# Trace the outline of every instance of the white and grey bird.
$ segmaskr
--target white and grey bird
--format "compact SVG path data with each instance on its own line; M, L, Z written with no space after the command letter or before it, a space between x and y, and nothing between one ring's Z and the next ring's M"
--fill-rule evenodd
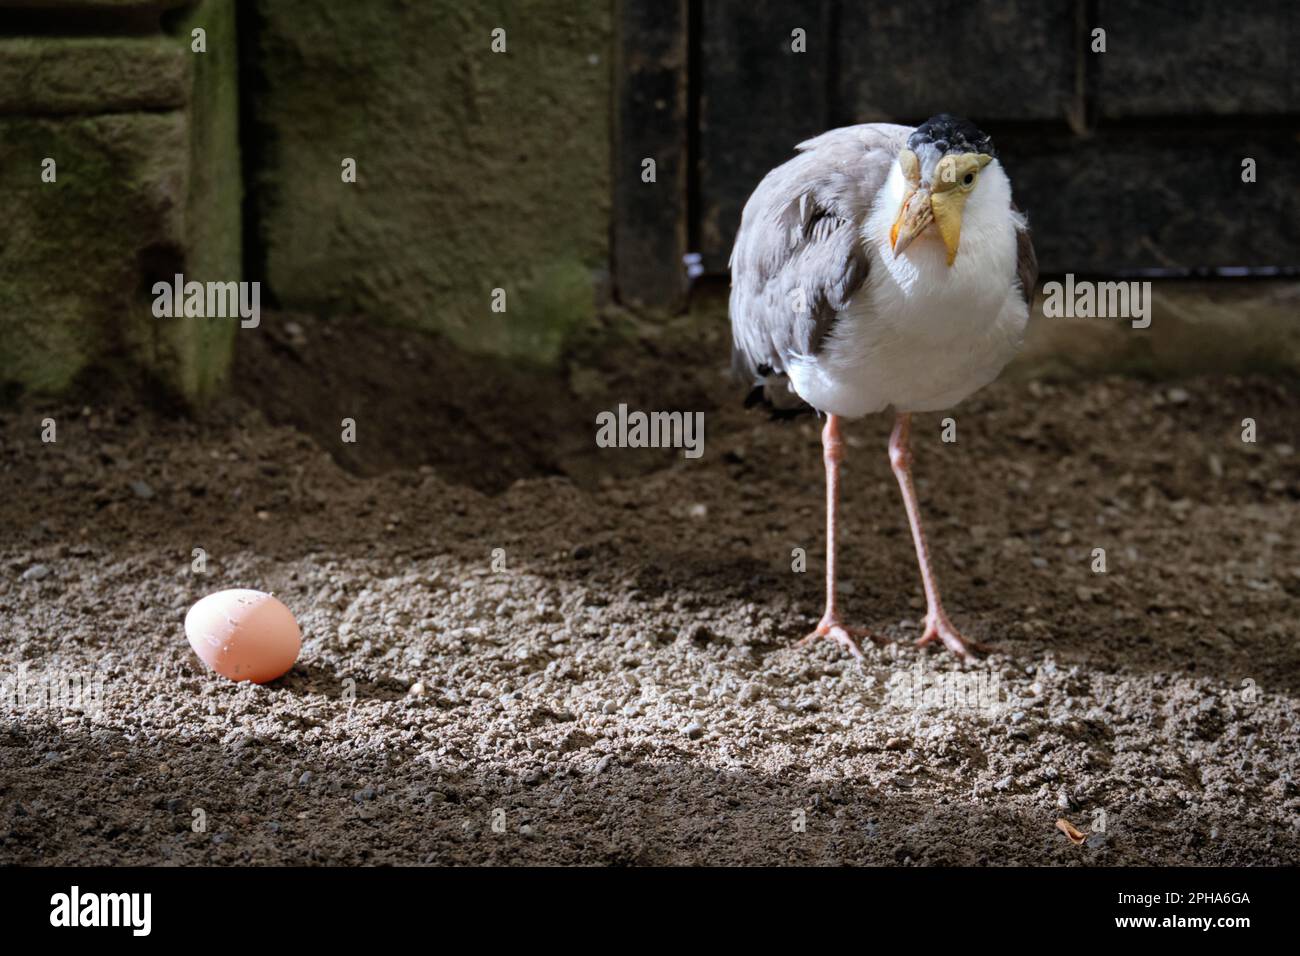
M805 403L827 417L822 435L827 497L826 612L804 643L825 636L861 657L855 638L867 632L845 627L836 608L836 543L839 465L843 454L840 421L892 408L897 415L888 450L910 523L928 606L922 645L937 639L965 659L977 646L954 627L945 612L928 553L911 476L910 414L948 409L993 380L1019 348L1038 272L1026 220L1013 203L1011 185L988 136L967 121L941 113L915 129L891 124L866 124L833 130L799 144L797 156L768 173L746 203L731 259L732 285L730 303L735 365L779 409Z

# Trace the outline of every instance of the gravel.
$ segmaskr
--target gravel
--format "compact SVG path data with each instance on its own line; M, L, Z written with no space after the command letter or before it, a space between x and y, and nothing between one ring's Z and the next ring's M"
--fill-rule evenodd
M844 486L843 609L848 623L876 631L859 664L830 644L794 647L821 615L822 484L816 421L773 423L743 409L718 375L668 354L674 364L637 367L637 356L621 355L565 434L588 434L594 411L665 388L682 407L709 411L704 458L578 449L543 466L534 452L502 453L502 434L531 442L529 418L466 405L457 463L396 462L374 474L339 466L325 430L275 423L237 396L196 423L107 404L62 410L23 405L0 415L0 677L82 676L103 692L83 710L32 693L0 703L0 863L227 864L1088 864L1271 864L1300 862L1300 697L1298 473L1278 446L1299 447L1300 399L1285 383L1208 377L1184 383L1189 401L1162 400L1143 382L995 384L958 410L960 442L939 442L939 415L918 415L914 428L917 484L950 616L995 652L968 666L915 644L924 607L906 522L884 452L890 424L883 416L850 425ZM203 668L182 634L183 611L205 593L236 585L271 590L295 612L304 630L303 656L287 676L267 686L228 683ZM60 419L57 453L32 441L31 420ZM440 424L410 417L410 447L437 445ZM124 463L156 493L147 507L122 489ZM1089 839L1074 847L1055 826L1064 810ZM1253 416L1268 442L1243 446L1239 422ZM324 334L305 320L305 362ZM1106 573L1091 571L1095 547L1106 549ZM805 549L807 572L792 571L792 549ZM194 548L205 549L206 571L194 573ZM386 367L373 389L403 373ZM486 494L475 470L494 476Z

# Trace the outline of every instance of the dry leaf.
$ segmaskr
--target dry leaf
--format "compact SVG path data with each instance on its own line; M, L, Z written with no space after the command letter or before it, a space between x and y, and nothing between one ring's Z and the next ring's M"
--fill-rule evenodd
M1056 823L1057 828L1061 830L1074 845L1082 845L1087 839L1086 835L1076 828L1071 822L1063 818L1059 818Z

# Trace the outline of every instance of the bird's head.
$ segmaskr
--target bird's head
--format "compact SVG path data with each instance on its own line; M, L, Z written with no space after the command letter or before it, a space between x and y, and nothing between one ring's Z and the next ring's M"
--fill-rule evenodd
M958 252L963 214L968 198L978 186L982 170L995 160L991 138L968 121L945 114L940 114L926 121L913 132L897 160L906 184L904 196L890 233L891 245L896 257L933 224L946 247L948 264L952 265Z

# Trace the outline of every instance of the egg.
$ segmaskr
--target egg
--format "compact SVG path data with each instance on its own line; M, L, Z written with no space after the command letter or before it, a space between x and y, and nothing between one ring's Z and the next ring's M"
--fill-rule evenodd
M293 614L283 603L270 594L250 589L229 589L213 593L199 600L186 614L185 629L188 640L197 655L214 671L234 681L268 682L281 676L292 667L301 650L301 631Z

